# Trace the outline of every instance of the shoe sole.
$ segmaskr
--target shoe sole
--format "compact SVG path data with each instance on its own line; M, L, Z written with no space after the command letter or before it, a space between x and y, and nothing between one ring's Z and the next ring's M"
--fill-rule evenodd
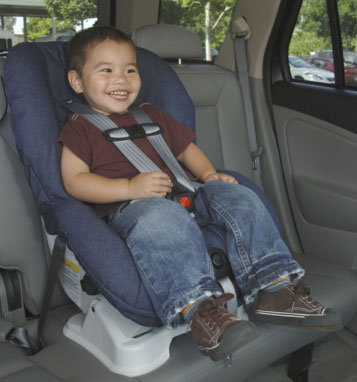
M216 346L209 348L199 346L198 348L202 354L209 357L214 361L218 361L225 358L228 355L232 353L236 350L242 347L253 340L258 337L258 333L256 327L252 322L246 321L237 321L237 323L230 326L224 331L219 340L219 342Z
M325 314L314 314L309 316L302 314L296 314L279 312L278 314L273 312L257 310L254 314L252 320L256 322L260 322L268 324L271 324L289 327L307 329L321 331L336 331L342 328L343 326L341 318L337 311L331 309L327 309Z

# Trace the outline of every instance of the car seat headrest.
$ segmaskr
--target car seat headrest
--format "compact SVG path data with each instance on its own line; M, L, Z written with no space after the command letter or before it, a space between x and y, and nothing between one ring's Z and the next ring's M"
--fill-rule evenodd
M144 48L153 52L165 59L199 59L202 55L202 44L200 38L196 33L181 27L173 25L159 24L155 24L142 27L133 32L132 38L136 46Z

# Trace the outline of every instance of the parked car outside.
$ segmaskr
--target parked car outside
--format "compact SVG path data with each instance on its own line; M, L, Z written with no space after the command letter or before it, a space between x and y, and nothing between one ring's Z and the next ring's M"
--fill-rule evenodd
M334 66L333 59L320 57L316 57L315 55L310 55L312 56L304 56L303 59L311 64L315 67L333 72L334 72Z
M334 64L333 59L326 58L313 56L306 56L308 57L304 57L304 60L310 63L315 67L321 69L327 70L333 72L334 72ZM350 63L345 62L344 64L345 84L348 86L357 86L357 67L354 65Z
M357 66L357 52L349 51L344 50L343 53L344 62L347 63ZM332 50L318 50L320 51L316 51L315 56L323 58L326 58L333 59L333 54Z
M334 74L330 71L322 69L318 69L300 57L296 56L289 56L289 64L292 78L300 80L311 81L323 83L327 83L331 84L334 83L335 78Z
M315 55L318 57L333 59L333 54L332 50L319 50L317 51L316 51Z

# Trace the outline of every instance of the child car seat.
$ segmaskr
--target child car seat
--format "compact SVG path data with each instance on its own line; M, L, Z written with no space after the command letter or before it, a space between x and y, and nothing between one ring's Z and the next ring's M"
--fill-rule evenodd
M86 319L87 331L84 336L96 331L93 327L99 324L108 325L107 332L109 338L115 330L115 322L120 317L114 314L112 306L116 307L125 318L120 316L125 328L117 335L124 336L123 342L149 328L162 325L155 313L147 293L143 286L130 254L124 242L95 213L91 207L72 198L64 190L60 174L59 161L59 153L55 143L61 125L65 122L68 113L63 104L71 99L82 98L76 96L68 84L66 75L68 68L65 43L25 43L15 46L10 52L5 63L4 80L12 116L12 126L18 153L25 167L25 172L47 232L51 235L63 235L66 239L67 245L81 265L95 286L105 297L92 298L80 308L90 312ZM142 88L137 102L150 102L165 109L169 114L189 128L194 129L194 108L185 90L172 69L156 55L144 49L138 48L138 64L142 79ZM138 357L127 361L130 363L115 369L116 356L107 364L114 371L129 375L137 375L151 370L167 359L167 351L163 354L158 354L155 362L151 358L140 370ZM207 227L203 229L208 247L224 248L223 232L214 227ZM277 217L268 199L249 179L239 174L235 174L240 183L252 188L256 191L268 208L277 222ZM67 327L68 332L73 334L84 322L78 322L78 316ZM113 285L120 280L121 290L119 294L113 294ZM173 335L166 330L160 333L170 342ZM98 323L93 317L98 316L101 309L105 310ZM89 347L100 340L94 337ZM147 329L134 325L130 320L142 325ZM99 262L107 266L98 267ZM158 335L156 341L162 341ZM112 343L104 346L110 347Z

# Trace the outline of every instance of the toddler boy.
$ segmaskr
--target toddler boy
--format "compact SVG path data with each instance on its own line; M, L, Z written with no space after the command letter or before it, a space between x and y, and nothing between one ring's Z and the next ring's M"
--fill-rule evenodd
M212 224L225 228L227 253L236 281L247 307L255 303L254 320L283 325L324 330L336 330L338 323L334 314L310 297L308 288L298 281L305 272L292 257L267 210L254 192L238 184L232 176L217 172L205 155L192 141L195 135L160 109L146 103L140 107L162 128L164 138L176 158L188 169L187 174L203 183L200 191L206 195L207 207L197 206L195 219L180 204L164 198L173 189L172 174L146 139L133 139L134 143L151 158L161 171L140 174L117 149L99 130L77 114L72 115L62 129L58 142L62 146L61 167L62 177L67 192L77 199L93 204L99 216L106 217L109 223L126 241L158 317L168 326L175 326L183 322L189 323L195 343L203 354L217 361L256 337L254 323L239 318L228 312L222 305L234 295L224 294L214 278L212 267L198 223L200 216L209 214ZM109 116L119 127L136 124L129 110L139 94L141 83L136 61L136 50L131 40L123 33L111 27L96 27L81 32L72 39L69 50L70 58L69 82L75 93L83 93L93 111Z

